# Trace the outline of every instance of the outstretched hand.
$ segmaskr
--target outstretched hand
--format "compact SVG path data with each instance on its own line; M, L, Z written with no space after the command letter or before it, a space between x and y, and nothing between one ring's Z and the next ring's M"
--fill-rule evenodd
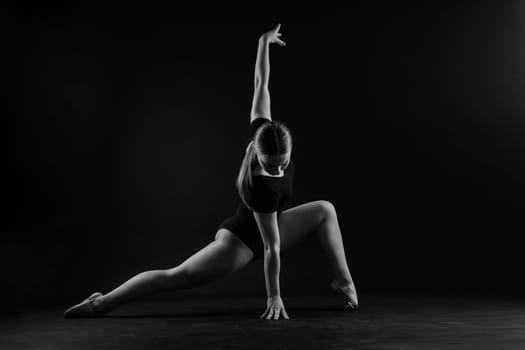
M281 297L272 297L267 299L267 306L266 311L259 317L262 318L278 320L281 314L284 319L289 319L289 317L284 307L284 305Z
M265 40L269 43L277 43L282 46L286 46L286 43L279 38L282 34L280 33L279 32L281 25L279 22L276 27L273 29L263 34L262 34L261 38Z

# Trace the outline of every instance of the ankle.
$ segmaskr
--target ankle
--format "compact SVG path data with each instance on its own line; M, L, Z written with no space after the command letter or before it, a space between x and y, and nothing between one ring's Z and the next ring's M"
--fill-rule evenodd
M99 296L93 300L93 304L92 302L94 312L97 314L103 314L107 312L107 308L108 309L106 300L104 299L104 295L100 296Z
M346 277L342 277L344 278L337 278L335 279L337 284L341 287L346 287L352 285L353 285L353 281L351 277L350 278Z

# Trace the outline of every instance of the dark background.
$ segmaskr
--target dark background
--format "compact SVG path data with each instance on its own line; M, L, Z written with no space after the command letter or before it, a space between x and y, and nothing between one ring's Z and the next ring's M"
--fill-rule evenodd
M270 86L273 118L286 123L293 132L296 173L292 206L319 199L329 200L336 206L350 268L358 289L362 293L497 294L519 293L525 282L521 241L524 186L525 37L524 6L519 2L467 5L459 2L452 6L377 6L331 11L329 16L311 9L300 16L207 15L185 16L160 8L107 9L47 7L12 8L3 12L5 111L2 118L3 161L1 243L3 290L26 302L46 300L79 300L94 291L106 292L143 270L174 267L212 240L220 223L234 212L238 203L235 183L247 136L253 87L253 74L258 36L280 22L287 47L272 46ZM331 275L325 257L311 236L282 256L281 287L283 296L327 290ZM263 265L262 260L208 286L178 293L265 295Z

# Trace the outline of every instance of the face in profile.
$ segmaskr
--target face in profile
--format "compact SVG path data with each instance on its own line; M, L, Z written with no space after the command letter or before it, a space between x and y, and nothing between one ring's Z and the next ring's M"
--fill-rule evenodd
M289 166L290 160L291 152L279 155L268 155L262 154L258 155L258 161L261 168L265 171L272 175L280 175L282 171L283 171Z

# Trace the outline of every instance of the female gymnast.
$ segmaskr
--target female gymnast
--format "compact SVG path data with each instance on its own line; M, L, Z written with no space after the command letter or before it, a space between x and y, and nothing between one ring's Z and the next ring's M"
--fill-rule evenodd
M249 140L236 182L240 200L236 213L222 222L213 241L179 265L165 270L149 270L138 274L105 295L97 291L80 303L71 307L64 312L64 317L90 317L102 315L131 300L155 292L194 288L216 280L237 270L257 259L264 259L264 269L267 297L266 310L259 318L278 320L280 316L289 320L281 295L279 283L280 263L280 254L312 232L316 236L327 255L334 275L329 288L341 295L346 309L355 310L358 306L357 292L347 265L338 219L334 205L325 199L302 204L283 211L284 206L291 196L294 167L291 157L292 139L290 131L284 123L272 120L270 112L269 75L270 71L269 54L270 44L287 45L280 38L280 23L274 28L259 37L255 69L254 92L252 103Z

